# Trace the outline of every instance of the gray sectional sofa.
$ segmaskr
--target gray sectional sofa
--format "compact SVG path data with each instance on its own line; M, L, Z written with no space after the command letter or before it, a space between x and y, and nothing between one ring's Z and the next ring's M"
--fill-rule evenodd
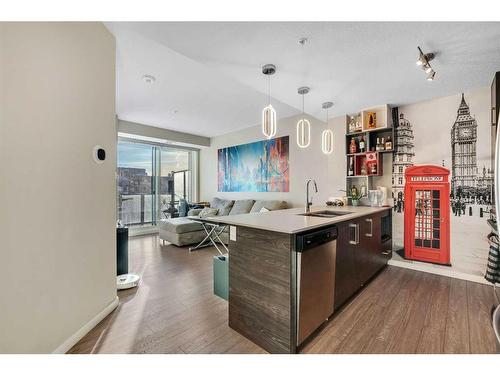
M184 246L198 243L204 239L206 235L201 224L190 219L190 217L195 217L201 214L202 209L190 210L187 217L183 217L161 220L159 224L159 231L160 239L171 243L178 246ZM213 209L211 215L218 216L245 214L252 214L268 210L269 211L278 210L287 208L287 202L278 200L253 200L249 199L241 200L230 200L214 198L209 207ZM225 236L220 236L225 240Z

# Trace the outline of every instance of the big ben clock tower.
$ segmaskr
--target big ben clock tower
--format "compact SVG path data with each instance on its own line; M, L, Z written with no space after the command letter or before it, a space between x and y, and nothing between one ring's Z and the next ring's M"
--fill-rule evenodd
M477 124L476 119L471 116L469 107L465 101L463 92L460 105L457 112L457 118L451 129L452 165L452 175L451 186L454 196L460 186L463 192L474 188L474 184L477 173L476 140L477 142Z

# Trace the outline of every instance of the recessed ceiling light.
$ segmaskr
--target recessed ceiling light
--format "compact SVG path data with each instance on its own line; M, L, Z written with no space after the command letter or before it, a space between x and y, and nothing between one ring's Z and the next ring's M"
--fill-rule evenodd
M303 46L308 42L308 38L304 37L302 38L300 38L298 42L299 44Z
M154 76L150 75L143 75L142 79L145 83L150 84L154 83L156 80L156 78Z

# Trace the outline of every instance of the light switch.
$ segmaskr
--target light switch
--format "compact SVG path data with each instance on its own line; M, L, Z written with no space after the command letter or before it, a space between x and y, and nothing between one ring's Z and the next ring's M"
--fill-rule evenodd
M236 241L236 226L230 226L230 230L229 237L231 241Z

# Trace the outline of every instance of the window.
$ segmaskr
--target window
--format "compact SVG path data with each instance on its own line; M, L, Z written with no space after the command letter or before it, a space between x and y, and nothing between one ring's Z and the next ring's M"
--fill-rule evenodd
M193 180L193 151L175 148L167 148L161 147L160 152L161 165L160 172L160 211L161 218L167 218L173 213L175 214L182 199L188 202L192 202L195 194Z
M154 147L150 145L130 142L119 141L117 147L117 202L118 218L124 224L128 226L151 226L155 224L154 201L154 194L155 190L154 181L155 170L154 169Z
M120 138L117 147L117 202L118 218L123 224L132 228L147 228L155 227L158 221L165 218L179 216L179 206L182 201L191 202L196 200L197 184L196 180L197 156L198 151L177 147L165 146L155 143L140 142L126 138Z

